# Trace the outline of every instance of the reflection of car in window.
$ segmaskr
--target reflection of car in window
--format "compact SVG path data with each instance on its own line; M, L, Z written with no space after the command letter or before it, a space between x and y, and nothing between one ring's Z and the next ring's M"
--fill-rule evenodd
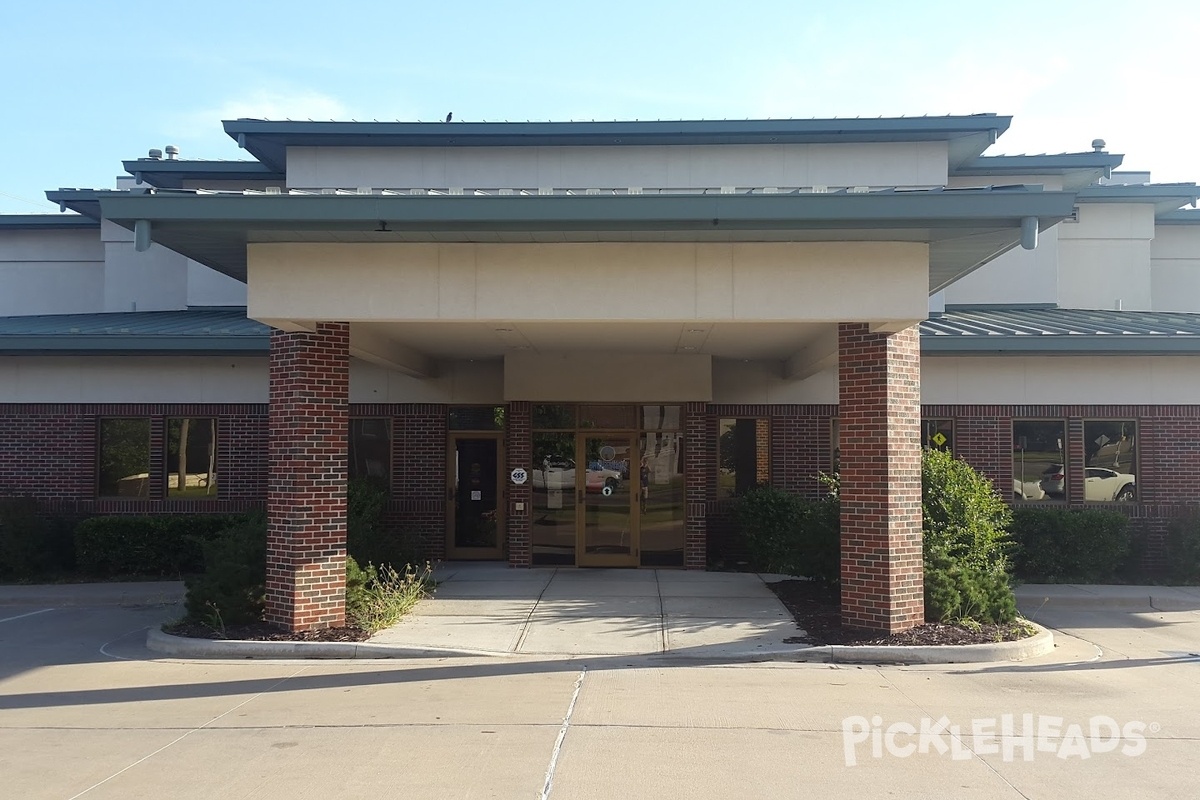
M532 470L531 482L534 489L562 489L573 488L575 484L575 464L573 460L559 457L546 458L541 467ZM619 470L603 468L599 462L592 462L585 473L585 491L610 494L621 486L622 474Z
M1134 500L1136 495L1136 480L1133 474L1120 473L1112 469L1097 467L1086 467L1085 472L1085 499L1091 501L1113 501L1124 502Z
M1014 499L1034 500L1042 500L1046 498L1046 493L1043 491L1038 482L1032 481L1028 482L1024 482L1014 477L1013 482L1013 495Z

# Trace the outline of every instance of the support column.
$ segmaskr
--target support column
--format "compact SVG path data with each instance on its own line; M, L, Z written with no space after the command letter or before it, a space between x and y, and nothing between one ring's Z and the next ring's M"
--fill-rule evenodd
M920 445L920 352L917 326L892 334L870 332L867 324L843 323L839 325L839 388L841 507L841 617L845 627L893 633L924 623Z
M506 452L507 468L504 477L508 490L507 525L509 566L514 567L530 567L532 563L531 536L531 525L533 494L532 489L532 403L527 401L513 401L508 404L506 419ZM509 476L514 468L525 469L529 477L524 485L513 485Z
M707 404L703 402L689 402L684 405L684 455L685 513L684 567L690 570L705 570L707 566L707 521L708 475L711 445L708 434Z
M268 524L266 598L266 620L272 624L298 632L345 625L346 502L349 383L349 324L338 322L320 322L315 333L272 331L270 342L269 383L269 468L267 502Z

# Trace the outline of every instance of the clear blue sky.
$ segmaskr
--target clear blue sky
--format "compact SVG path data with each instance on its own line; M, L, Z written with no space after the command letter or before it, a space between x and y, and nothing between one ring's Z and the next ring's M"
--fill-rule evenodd
M947 2L693 1L689 2L453 2L257 0L190 2L11 0L0 17L0 73L3 77L3 124L0 128L0 213L52 211L41 192L62 186L111 187L123 159L140 157L150 148L178 144L185 158L244 158L219 127L221 118L436 120L453 110L456 120L754 118L907 115L989 112L1015 115L1013 126L990 153L1082 151L1098 136L1127 156L1124 169L1152 169L1155 181L1200 181L1200 87L1195 66L1200 53L1200 0Z

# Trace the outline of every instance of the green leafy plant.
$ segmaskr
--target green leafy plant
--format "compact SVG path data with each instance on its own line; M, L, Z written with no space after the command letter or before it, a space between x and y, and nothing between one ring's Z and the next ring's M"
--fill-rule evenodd
M1120 512L1100 509L1081 509L1019 507L1014 512L1012 532L1018 547L1013 558L1013 572L1020 579L1039 582L1075 582L1096 583L1111 582L1131 566L1135 551L1127 517Z
M176 576L200 571L204 565L203 544L240 521L240 517L228 515L179 514L154 516L117 515L89 518L75 528L74 539L77 569L85 575L100 577L127 576Z
M815 502L769 486L759 486L748 490L737 500L734 513L737 528L751 560L752 567L758 571L800 575L829 583L837 582L839 575L840 551L840 506L835 495Z
M417 562L420 558L419 547L415 537L405 531L394 530L385 523L385 513L388 497L387 489L377 482L367 479L349 481L347 492L347 552L361 563L372 563L382 565L400 565Z
M265 603L267 525L264 515L253 515L219 533L203 545L204 573L186 580L186 619L223 630L226 625L254 622L262 619Z
M73 550L70 529L65 520L55 515L48 514L37 500L26 497L0 497L0 580L29 580L69 570L73 565Z
M421 568L405 565L402 571L388 565L377 567L369 563L362 568L354 558L347 557L346 603L346 618L349 625L374 633L395 624L423 598L432 584L432 567L427 563Z
M1008 558L1014 547L1007 531L1012 517L1008 506L996 493L991 482L964 462L943 451L927 449L922 452L923 553L926 620L939 622L968 620L981 623L1009 623L1016 619L1016 603L1007 572Z
M1169 573L1173 581L1186 584L1200 583L1200 513L1194 513L1189 516L1173 520L1168 527L1167 536L1167 552Z

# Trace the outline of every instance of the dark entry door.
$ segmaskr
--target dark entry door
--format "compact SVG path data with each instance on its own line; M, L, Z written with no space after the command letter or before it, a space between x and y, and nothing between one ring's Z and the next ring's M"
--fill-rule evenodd
M453 559L502 559L504 546L503 491L500 470L502 459L500 435L469 434L451 436L448 455L447 556Z

